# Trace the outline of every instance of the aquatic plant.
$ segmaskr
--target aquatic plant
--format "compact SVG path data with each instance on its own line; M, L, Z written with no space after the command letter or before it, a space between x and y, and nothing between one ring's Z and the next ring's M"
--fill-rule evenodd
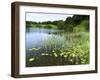
M35 52L33 51L41 52L41 55L35 56L28 56L27 61L26 59L27 66L46 66L50 65L48 66L57 65L74 65L85 64L89 64L89 44L90 46L89 41L89 33L87 32L81 32L77 33L62 33L61 35L57 35L60 37L58 37L52 34L46 38L44 39L42 44L44 44L39 48L32 48L28 50Z

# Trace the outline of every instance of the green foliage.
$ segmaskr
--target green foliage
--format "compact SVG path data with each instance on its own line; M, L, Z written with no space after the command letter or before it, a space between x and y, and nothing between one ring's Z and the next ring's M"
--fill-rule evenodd
M89 49L90 49L89 44L90 46L89 41L89 16L87 15L74 15L71 17L67 17L65 21L61 20L53 21L40 22L36 22L26 21L26 27L32 27L36 28L36 27L40 28L44 28L53 29L63 30L65 32L58 33L54 33L50 34L47 38L43 39L42 46L38 48L36 46L36 48L34 47L30 49L27 50L29 51L42 53L40 55L32 56L31 55L26 58L26 66L30 67L37 66L44 66L61 65L72 65L85 64L89 64L89 52L90 54Z
M63 20L60 20L56 22L56 24L59 30L60 29L64 29L65 23Z
M86 31L84 27L81 27L81 25L79 25L73 29L73 32L77 32Z
M69 24L73 24L73 18L71 17L67 17L65 21L65 23Z
M89 31L89 21L87 20L83 20L80 24L73 28L73 32L80 32Z
M67 17L65 21L61 20L54 21L50 22L52 21L40 22L36 22L26 21L26 27L38 27L43 28L56 29L60 29L61 31L61 29L66 31L69 32L73 32L73 31L77 32L80 31L78 32L83 31L89 31L89 16L87 15L74 15L71 17Z
M57 26L52 24L47 24L43 27L46 28L53 29L57 29Z
M90 46L89 41L89 32L80 32L76 33L63 33L65 34L61 33L63 34L62 39L57 39L55 36L51 35L52 36L46 39L45 40L42 47L40 48L35 49L37 48L28 49L33 51L37 51L41 52L42 49L44 51L40 54L42 55L36 56L31 56L27 57L26 62L27 60L27 65L28 67L35 66L45 66L60 65L74 65L85 64L89 64L89 44ZM61 47L58 47L59 46Z
M68 32L73 32L73 26L74 25L70 24L65 23L64 30Z
M89 16L87 15L73 15L72 19L73 17L73 22L74 26L76 26L82 22L84 20L88 20L89 22Z
M39 65L44 66L59 65L72 65L85 64L89 64L89 54L88 56L89 53L89 51L87 51L88 53L83 52L85 51L80 47L71 47L67 49L61 49L59 52L55 49L52 50L51 54L49 53L42 53L40 57L39 55L37 61L36 58L32 57L34 58L28 58L27 62L28 60L27 64L28 62L27 66L41 66ZM36 64L37 63L39 64Z

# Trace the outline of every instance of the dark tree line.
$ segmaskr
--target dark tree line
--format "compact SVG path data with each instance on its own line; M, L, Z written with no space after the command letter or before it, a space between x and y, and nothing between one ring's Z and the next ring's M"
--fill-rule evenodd
M72 32L74 29L77 29L80 30L84 28L86 31L89 31L89 16L87 15L73 15L72 17L68 16L70 17L67 17L65 21L62 20L52 21L38 22L26 21L26 27L33 27L35 24L35 27L44 27L43 25L45 25L45 29L46 28L55 28L56 27L58 29L64 29L64 30ZM52 27L52 26L53 26L54 27ZM77 31L78 30L76 30L76 31Z

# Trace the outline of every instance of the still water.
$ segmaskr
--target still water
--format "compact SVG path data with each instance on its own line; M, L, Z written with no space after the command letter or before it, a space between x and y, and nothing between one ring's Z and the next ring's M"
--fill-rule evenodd
M57 38L55 39L59 39L62 38L58 35L56 34L63 32L63 30L50 29L38 28L26 28L26 40L25 38L26 42L25 41L26 45L26 53L32 53L32 51L28 51L28 49L35 48L33 47L37 48L42 46L46 38L47 39L48 37L48 40L50 36L51 37L52 36Z

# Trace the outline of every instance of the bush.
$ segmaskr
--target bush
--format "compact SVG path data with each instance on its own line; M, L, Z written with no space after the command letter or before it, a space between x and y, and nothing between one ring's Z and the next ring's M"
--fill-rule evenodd
M73 32L80 32L89 31L89 21L87 20L83 20L80 24L73 28Z

